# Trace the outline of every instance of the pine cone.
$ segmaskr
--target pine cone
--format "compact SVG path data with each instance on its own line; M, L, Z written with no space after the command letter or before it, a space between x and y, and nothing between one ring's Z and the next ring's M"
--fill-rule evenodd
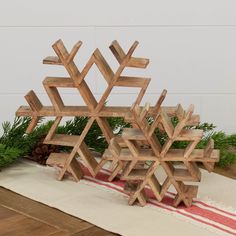
M46 137L42 137L35 145L32 149L29 159L33 160L33 161L37 162L42 165L46 165L46 161L49 156L52 152L58 152L58 146L48 144L44 144L43 142L45 138Z

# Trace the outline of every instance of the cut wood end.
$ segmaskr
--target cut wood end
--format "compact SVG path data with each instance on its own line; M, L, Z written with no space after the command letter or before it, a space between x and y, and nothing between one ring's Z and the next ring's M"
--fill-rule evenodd
M129 54L129 58L133 53L134 51L137 47L139 43L138 41L135 41L130 48L127 54L128 56Z
M96 54L101 54L100 50L97 48L96 48L93 53L94 56L98 55Z
M161 96L166 96L167 92L167 91L168 90L164 89L161 94Z
M58 57L56 56L49 56L43 59L43 64L56 65L62 65L62 63Z
M114 46L115 44L119 44L117 40L113 40L109 47L110 48Z
M143 68L145 68L149 65L150 61L150 59L144 58L143 57L143 61L146 63L143 63Z
M82 41L79 40L75 45L75 47L80 47L82 45Z
M55 43L53 43L52 47L54 48L58 46L59 44L63 44L63 43L62 39L58 39Z
M35 95L35 92L32 90L31 90L23 97L25 98L29 97L27 96Z

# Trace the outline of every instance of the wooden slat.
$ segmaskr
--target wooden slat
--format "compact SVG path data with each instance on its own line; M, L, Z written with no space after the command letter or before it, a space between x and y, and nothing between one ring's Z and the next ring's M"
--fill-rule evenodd
M58 40L52 45L53 49L57 49L55 50L60 52L58 53L63 56L63 58L67 57L69 54L67 50L64 45L63 41L60 39Z
M83 141L82 144L81 144L79 149L76 151L78 152L80 156L86 164L90 172L91 173L95 175L95 170L98 164L94 157L92 155L87 146Z
M43 82L43 84L48 86L51 87L57 87L74 88L75 86L75 84L73 80L69 77L46 77Z
M52 106L43 106L41 110L38 112L38 116L89 116L89 117L93 116L92 111L91 113L87 106L64 106L62 110L57 112L55 110ZM109 106L107 107L103 107L103 109L99 112L99 116L104 117L123 117L127 118L128 121L133 121L133 117L131 113L130 112L130 107ZM28 107L30 106L20 106L16 112L17 117L18 116L31 116L33 115L32 110ZM164 109L168 115L173 116L175 112L175 107L165 107L161 108ZM151 106L148 113L148 115L153 115L153 109Z
M40 101L37 96L32 89L31 91L26 94L25 97L25 98L30 106L29 110L32 112L32 119L29 125L26 130L27 135L28 134L32 132L33 130L37 125L40 118L41 117L37 114L42 110L43 106L42 103Z
M58 127L62 119L62 117L56 117L50 129L49 130L49 131L44 140L44 142L52 139L55 134Z
M125 54L123 50L119 44L115 39L109 47L113 54L116 58L119 63L121 64L124 58L125 58Z
M192 115L186 123L187 126L196 126L200 124L200 116L198 115Z
M69 157L69 153L51 153L46 162L46 164L50 166L54 166L63 167L67 158Z
M149 135L151 136L154 132L160 123L161 119L161 118L159 114L157 114L155 118L148 131Z
M143 97L144 96L148 86L150 82L150 80L146 80L146 84L144 84L144 85L141 89L138 95L136 100L135 100L134 104L136 104L140 105L141 102Z
M207 144L204 150L204 156L205 161L202 163L204 166L208 171L208 172L212 172L214 169L214 164L216 163L209 162L205 159L211 156L212 152L214 152L214 140L212 139L210 139ZM218 154L218 161L219 159L219 152Z
M131 161L127 162L127 163L124 167L122 171L120 179L121 178L122 180L126 179L132 170L133 170L137 163L137 160L135 158Z
M134 57L130 58L130 59L127 64L127 67L144 68L146 68L147 67L149 63L149 59L143 58L139 58Z
M134 140L146 140L146 138L142 132L141 130L133 128L126 128L123 130L122 137L123 139Z
M151 160L156 161L157 159L158 158L154 155L152 150L150 149L140 149L139 156L135 159L142 161L142 160L145 161ZM118 157L120 161L121 160L128 161L134 159L133 155L129 149L127 148L122 148L120 153ZM109 149L106 149L103 155L107 160L113 160L113 156L114 157L112 153Z
M146 85L146 83L147 83L152 79L148 78L136 77L124 76L120 76L118 80L116 81L115 86L128 87L142 87Z
M177 135L178 137L180 133L183 129L183 128L187 126L187 121L189 120L193 113L194 109L194 107L192 103L187 110L186 110L182 119L180 120L179 121L175 127L174 129L174 133L172 137L174 139L176 139Z
M93 111L96 106L97 106L97 102L94 96L88 86L86 82L83 80L80 84L79 88L78 88L80 93L89 109L89 110Z
M146 190L142 190L139 194L137 198L140 205L141 206L145 206L146 205L147 197L145 191Z
M43 106L42 104L33 90L29 91L25 96L25 98L33 111L35 112L39 112L42 108Z
M154 111L156 114L157 115L160 111L161 106L166 96L167 92L168 91L164 89L160 95L160 96L157 101L154 107Z
M187 169L175 169L174 171L174 175L173 175L176 181L197 181L195 180L197 179L192 176L191 175Z
M56 65L63 65L59 58L56 56L49 56L44 59L43 60L43 64Z
M168 190L168 189L171 185L171 183L172 185L171 180L169 176L167 176L162 185L161 188L160 196L163 198Z
M70 155L70 153L51 153L46 162L47 165L51 166L55 166L63 168L65 166L66 162ZM68 166L67 171L71 173L77 182L78 181L83 177L83 172L77 160L75 159L73 159L70 163L69 168ZM58 180L61 180L60 176L59 175Z
M67 63L71 63L69 62L73 61L74 58L82 44L81 40L80 42L79 40L74 46L71 51L68 58L67 59Z
M72 147L75 146L79 138L79 136L77 135L71 135L59 134L55 134L51 140L45 140L44 143L47 144L57 145L66 146Z
M176 139L176 140L180 141L184 140L182 141L193 141L197 139L201 139L203 135L203 130L191 129L184 129L186 130L182 130L179 135Z
M95 62L95 61L93 54L87 62L80 74L77 78L76 81L76 85L78 85L84 80L86 76L89 72L89 71L94 64Z
M46 85L44 85L44 87L54 107L56 111L57 112L61 111L64 107L64 103L57 88L55 87L49 87Z
M182 104L178 104L177 107L176 111L176 115L179 120L182 120L184 117L184 110L182 106L180 105Z
M110 181L113 181L116 176L120 173L123 168L123 166L126 164L119 162L118 162L116 166L112 171L112 172L109 177L108 180L108 181L112 182Z
M106 118L102 117L97 117L96 119L97 123L102 131L103 134L106 139L107 142L110 143L110 141L114 136L113 131L108 122Z
M123 177L121 177L121 179L126 180L144 180L146 178L147 170L143 169L132 169L127 176Z
M81 157L83 160L84 158L85 163L88 164L88 161L86 159L86 155L82 155L83 153L81 154L81 146L83 144L83 140L84 140L86 136L94 121L94 118L90 118L87 123L85 127L80 135L79 139L78 140L74 146L70 154L70 155L65 164L59 175L58 179L61 180L62 180L64 175L70 164L76 156L79 150L80 151ZM94 170L89 167L91 166L88 166L90 171L92 172L90 172L94 177L95 175L95 174ZM89 150L88 149L88 154L90 154ZM90 156L87 158L91 158ZM86 146L85 143L84 146Z
M125 138L125 142L127 146L131 152L134 157L135 157L139 156L140 152L140 148L136 140L131 140L133 141L126 139Z
M69 54L62 41L63 40L58 40L57 42L53 44L53 48L56 53L62 62L64 66L67 70L71 78L74 80L74 81L76 85L79 79L79 86L78 88L80 93L89 109L89 110L93 110L97 105L96 99L90 90L88 86L84 80L80 81L80 73L77 67L73 61L68 62Z
M83 176L83 171L78 162L75 158L71 161L68 171L69 169L69 172L71 172L76 181L80 181L80 180Z
M170 118L162 108L161 112L161 116L162 124L168 136L168 137L172 137L174 133L174 128Z
M153 193L157 199L157 200L161 201L162 199L161 194L160 196L161 192L161 186L157 179L155 175L154 174L149 178L148 183L151 188L153 192Z
M120 135L117 135L115 138L117 143L118 143L120 147L126 147L126 145L123 139Z
M212 152L214 149L214 140L212 139L210 139L207 144L205 148L204 149L204 156L206 157L210 156Z
M150 106L150 104L149 103L145 103L145 105L141 110L140 115L139 119L140 117L140 121L143 121L146 117L148 113Z
M200 182L201 178L201 173L198 166L196 162L191 162L185 161L184 164L187 168L189 172L195 179L195 181L196 181Z
M63 41L60 39L54 43L52 47L56 53L63 65L66 69L70 76L75 82L76 84L77 79L80 74L80 73L76 65L73 61L70 61L68 64L68 60L70 56L70 55L67 50L65 46L64 45Z
M113 71L112 70L107 62L99 50L100 49L96 49L94 52L95 62L98 67L100 71L106 80L108 84L109 83L110 83L114 75Z
M121 151L121 146L120 148L118 141L117 143L116 138L112 138L110 143L109 148L110 152L114 155L119 156Z
M40 117L32 117L32 120L31 120L29 125L26 130L25 133L30 134L37 125L40 119Z
M114 107L110 106L106 106L102 108L102 109L101 111L100 109L99 116L104 117L124 117L128 114L126 113L130 113L130 107L119 107L121 106Z
M186 207L190 207L192 203L193 198L195 198L197 194L198 186L190 185L183 185L182 189L181 187L181 192L184 194L177 194L174 202L174 206L177 207L181 202L182 200L186 206Z
M214 168L215 163L213 162L202 162L203 166L209 171L207 172L211 172L215 169Z
M194 149L192 153L190 155L187 160L190 161L194 161L198 162L202 161L211 162L217 162L219 158L219 151L217 150L213 150L213 151L209 157L204 157L204 150L200 149ZM163 160L168 161L183 161L187 159L184 156L184 149L170 149L166 154Z
M196 141L192 141L188 142L188 144L186 148L185 147L184 157L186 158L190 157L189 156L195 148L198 143L199 143L199 139L194 140Z
M139 43L138 41L135 41L130 48L127 53L126 56L127 59L131 58L131 57L133 53L137 47Z
M69 158L70 154L68 153L51 153L46 162L47 165L51 166L55 166L63 168L65 165L67 159ZM67 171L71 173L76 180L78 181L82 178L83 174L83 172L77 160L75 159L73 159L68 168Z

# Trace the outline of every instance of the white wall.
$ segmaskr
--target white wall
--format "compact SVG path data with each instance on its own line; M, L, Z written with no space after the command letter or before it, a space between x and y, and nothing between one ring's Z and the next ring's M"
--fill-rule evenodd
M64 68L42 65L43 58L54 53L51 47L52 43L61 37L70 49L76 41L80 40L84 43L76 58L79 69L83 67L95 47L99 47L104 55L115 69L117 65L108 47L112 40L117 39L124 48L128 49L134 40L138 40L140 44L135 54L137 56L150 58L151 62L147 70L135 70L126 72L151 77L152 81L144 100L154 103L160 91L165 88L169 91L165 105L175 105L180 102L186 107L191 103L195 104L196 112L200 114L202 121L212 122L226 132L235 132L236 98L236 1L224 0L162 0L150 0L142 1L134 0L126 1L122 0L116 1L107 0L91 1L72 0L68 1L52 0L48 1L44 0L38 1L25 0L19 1L0 1L0 69L1 73L0 100L0 122L13 119L14 113L19 106L26 103L23 97L30 89L34 89L45 104L49 102L41 84L44 77L49 75L60 76L66 75ZM135 90L125 89L115 89L109 100L109 104L122 105L131 104L135 95ZM87 79L97 97L101 96L105 84L95 68L89 75ZM74 104L81 101L78 95L67 90L63 94L68 104Z

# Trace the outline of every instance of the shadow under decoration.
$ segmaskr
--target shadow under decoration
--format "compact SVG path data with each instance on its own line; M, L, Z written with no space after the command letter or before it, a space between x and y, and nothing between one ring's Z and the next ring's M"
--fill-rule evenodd
M117 70L113 71L98 48L94 51L82 71L79 70L74 62L74 58L82 44L80 40L69 53L61 39L52 45L57 56L50 56L42 60L44 64L64 66L70 77L46 77L43 82L44 87L51 101L52 106L44 106L34 92L30 91L25 97L30 106L22 106L16 111L16 116L29 116L33 118L27 130L27 134L33 131L41 117L56 117L43 143L71 147L71 153L51 153L47 161L48 165L61 167L57 180L62 180L66 172L70 172L77 182L83 177L83 170L76 158L77 154L88 169L92 176L96 177L96 175L107 162L111 164L111 174L108 181L112 181L116 176L127 182L126 187L129 191L130 195L128 203L131 205L137 202L143 207L146 203L147 198L145 187L149 186L157 200L161 201L171 185L177 192L174 202L174 206L178 206L182 201L187 207L191 206L193 198L197 196L198 186L187 184L191 182L201 182L201 172L196 162L201 162L210 173L213 169L215 164L219 159L219 151L214 149L214 142L210 139L205 149L196 149L195 147L202 138L203 130L188 128L199 124L200 116L193 114L194 110L193 104L185 111L180 104L172 107L161 106L167 93L165 89L152 107L147 103L141 107L140 103L150 82L150 78L125 76L121 75L126 67L140 68L145 69L149 63L149 59L133 57L134 52L138 45L136 40L126 54L117 41L113 41L109 48L119 64ZM132 107L122 106L107 106L105 103L115 86L141 88ZM84 140L94 121L98 124L109 145L102 157L98 162ZM56 131L63 117L74 117L76 116L88 117L88 121L81 135L56 134ZM86 76L95 63L106 82L107 86L101 98L97 101L85 80ZM64 88L77 89L87 106L66 106L57 88ZM132 128L125 128L121 135L115 135L107 120L108 117L123 117L125 121L130 123ZM159 182L155 174L158 168L162 168L166 174L166 178L163 183ZM188 144L185 149L172 149L172 143L185 140ZM156 129L167 136L166 142L162 146L155 133ZM177 117L178 123L174 126L171 121L171 117Z

